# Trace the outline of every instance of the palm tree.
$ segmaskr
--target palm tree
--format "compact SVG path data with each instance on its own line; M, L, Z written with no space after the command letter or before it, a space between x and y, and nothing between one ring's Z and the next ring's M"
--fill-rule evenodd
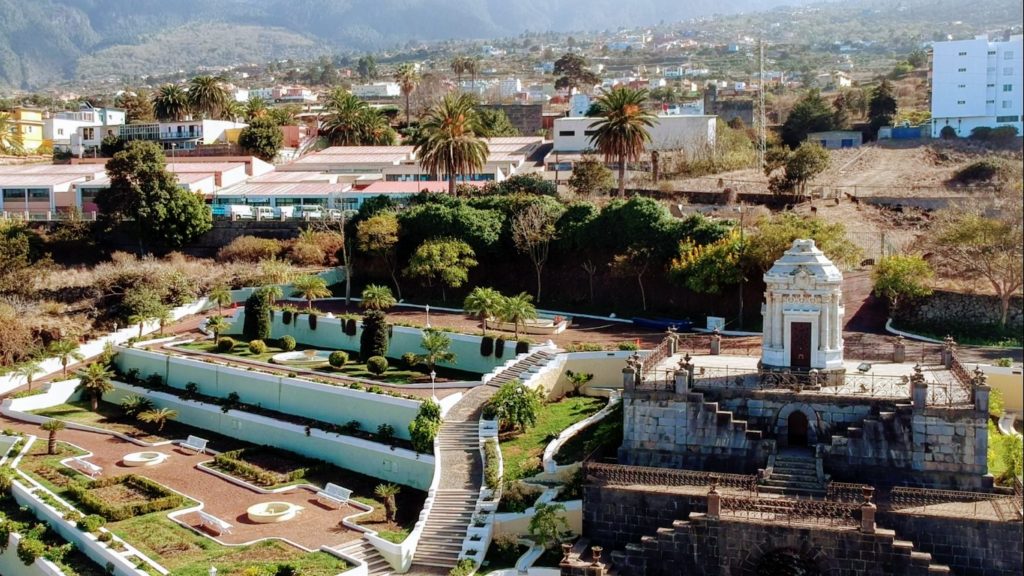
M384 311L396 305L396 300L387 286L370 284L361 293L361 308L368 310L379 310Z
M450 351L451 339L443 332L433 329L426 329L423 334L420 346L426 353L416 355L417 363L426 363L432 372L437 362L439 361L451 363L455 361L456 355Z
M411 125L410 106L410 96L420 82L420 77L412 64L406 63L399 66L394 76L394 80L398 83L405 98L406 126Z
M377 485L374 491L375 496L383 500L386 514L386 520L389 522L394 522L397 514L397 506L395 496L401 491L400 486L389 483Z
M100 400L103 394L112 391L113 387L111 380L113 374L106 365L98 363L92 363L77 372L80 382L80 386L90 395L91 401L91 409L96 412Z
M461 92L461 75L467 71L467 69L469 58L462 56L458 56L452 59L450 66L451 70L457 75L457 87Z
M623 196L625 188L625 174L627 161L638 161L651 139L649 129L654 125L655 117L643 108L648 98L648 91L644 89L635 90L621 85L609 91L604 91L595 104L600 113L600 119L591 126L592 134L590 141L594 148L603 155L606 163L615 159L618 163L618 194Z
M148 423L156 425L157 432L162 432L164 425L169 421L177 418L178 414L176 411L165 407L147 410L138 414L138 419L142 422Z
M210 317L207 321L206 326L207 330L213 333L213 339L215 343L219 340L219 335L229 328L229 324L225 316L218 315Z
M153 102L154 112L157 118L162 121L184 121L189 115L189 95L182 87L172 84L164 84L155 93L153 97Z
M489 318L493 318L499 313L502 303L504 297L495 289L487 287L475 287L466 297L463 304L465 312L479 316L482 322L483 333L486 337L487 323Z
M223 85L221 78L207 75L193 77L189 82L188 95L188 101L191 109L195 114L200 114L209 119L221 118L225 111L230 97Z
M14 123L10 113L6 112L0 112L0 153L15 155L25 152L22 138Z
M267 116L268 112L268 104L266 100L258 96L250 96L244 107L244 116L248 122L249 121Z
M238 122L245 118L246 110L245 105L229 96L226 102L225 102L222 115L224 120L229 120L234 122Z
M41 429L48 432L48 437L47 452L50 456L56 454L57 440L57 432L66 428L64 421L54 419L50 419L40 425Z
M421 122L419 135L414 146L422 168L432 174L442 174L448 177L449 194L454 196L456 192L456 181L458 176L473 174L484 167L489 153L487 142L477 136L483 132L476 111L476 99L469 95L462 94L457 96L447 95L430 110L426 118Z
M155 319L158 320L159 326L159 334L162 335L164 334L164 329L167 322L172 320L171 312L169 308L165 306L161 306L158 310L155 311Z
M532 296L523 291L518 295L503 298L500 315L503 321L514 323L515 338L518 339L520 323L538 318L536 309L532 303Z
M25 362L14 371L16 375L24 377L29 390L31 390L33 381L35 375L44 372L44 371L39 362L31 360Z
M133 417L138 415L153 408L153 402L146 397L132 394L123 398L120 403L120 407L125 414L125 415Z
M369 107L367 103L341 88L337 88L328 95L324 105L324 115L321 128L332 145L348 146L387 145L394 143L396 136L384 116L379 112Z
M52 343L49 348L49 353L59 358L62 366L62 376L67 377L67 367L71 360L81 361L84 357L79 351L79 343L71 339L66 338Z
M151 315L140 313L138 314L133 314L128 316L128 322L131 324L138 324L139 331L138 336L140 340L143 336L143 332L145 323L152 319Z
M300 296L307 300L307 307L311 309L313 299L328 297L333 293L327 288L326 282L318 276L312 275L304 275L294 280L293 285L294 290L292 295L296 296Z
M212 289L208 296L208 300L218 306L218 312L222 312L224 307L231 304L233 301L233 297L231 292L227 285L219 284Z
M482 67L479 59L474 57L470 57L466 59L465 70L467 72L471 75L471 81L472 91L475 95L477 93L476 78Z

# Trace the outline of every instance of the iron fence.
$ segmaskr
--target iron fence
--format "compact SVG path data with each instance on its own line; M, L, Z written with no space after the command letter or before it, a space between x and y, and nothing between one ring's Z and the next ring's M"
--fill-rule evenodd
M612 485L686 486L710 487L714 485L743 490L756 494L757 475L722 474L709 472L600 463L586 461L583 465L584 476Z
M982 517L997 518L1002 521L1021 521L1021 499L1019 491L1012 494L1002 494L903 487L894 487L889 496L891 510L896 511L915 509L938 514L977 518Z
M826 487L826 500L833 501L855 503L863 502L865 498L865 490L869 490L873 492L874 488L863 484L855 483L848 483L829 481Z
M641 378L643 378L653 371L660 362L671 355L671 336L663 339L661 343L656 347L648 352L642 353L639 357Z
M731 497L721 497L721 514L725 516L779 523L853 528L859 526L860 505L841 502L813 500L801 500Z

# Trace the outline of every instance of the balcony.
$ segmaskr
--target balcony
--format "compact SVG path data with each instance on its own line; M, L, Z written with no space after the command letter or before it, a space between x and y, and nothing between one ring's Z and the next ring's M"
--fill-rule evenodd
M159 139L168 141L198 139L202 139L203 135L202 130L198 130L194 131L185 131L181 132L171 131L167 131L159 133Z

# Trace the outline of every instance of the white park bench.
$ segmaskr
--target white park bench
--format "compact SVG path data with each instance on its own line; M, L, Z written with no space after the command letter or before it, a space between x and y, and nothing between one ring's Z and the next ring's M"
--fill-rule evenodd
M197 453L203 453L204 455L207 446L208 440L195 436L190 435L185 441L180 444L181 448L186 448L194 451Z
M72 459L73 463L89 476L94 478L102 473L102 467L93 463L87 461L80 457L73 457Z
M327 483L324 490L316 492L316 498L332 501L340 505L346 503L350 498L352 494L352 491L332 483Z
M212 526L217 531L218 535L223 534L231 534L233 526L227 522L208 513L199 510L198 513L202 526Z

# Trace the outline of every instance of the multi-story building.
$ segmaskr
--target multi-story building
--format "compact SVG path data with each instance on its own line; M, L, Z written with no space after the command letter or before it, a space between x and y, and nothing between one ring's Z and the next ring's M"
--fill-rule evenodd
M501 99L505 99L512 98L523 91L522 83L520 79L513 77L499 81L499 95Z
M960 137L969 136L972 130L979 127L1013 126L1022 133L1022 88L1022 63L1024 55L1024 36L1016 35L1005 41L989 41L987 36L979 36L974 39L934 43L933 48L932 75L932 120L931 131L933 137L938 137L946 126L952 127Z
M126 123L126 114L124 110L113 108L95 108L88 106L83 106L80 110L71 112L60 112L44 118L43 135L44 142L51 144L56 149L69 149L72 135L76 133L80 127L93 127L122 125Z
M646 148L650 150L683 150L690 154L695 154L714 144L716 137L716 117L708 115L658 115L650 130L651 141ZM593 126L600 118L586 117L565 117L555 119L553 152L562 153L570 152L577 153L593 149L592 135L596 132Z
M24 107L15 107L10 114L12 123L15 132L20 139L23 149L27 152L32 152L39 148L43 143L43 111L39 109Z
M401 94L401 89L398 83L394 82L380 82L371 84L353 85L351 89L352 94L357 97L365 99L380 98L398 98Z
M157 142L173 156L174 150L192 150L201 145L237 143L239 133L247 124L218 120L189 120L177 122L157 122L140 124L91 126L79 127L71 139L70 148L72 154L78 156L89 155L99 148L104 138L114 135L124 141L145 140Z

